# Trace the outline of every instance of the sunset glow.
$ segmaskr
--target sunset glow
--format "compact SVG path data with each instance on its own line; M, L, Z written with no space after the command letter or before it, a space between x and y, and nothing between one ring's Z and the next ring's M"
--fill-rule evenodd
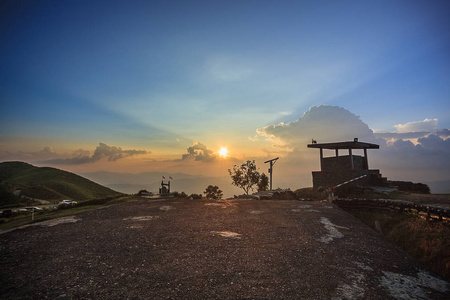
M273 173L275 186L293 189L312 186L312 171L320 170L319 154L305 146L314 139L319 143L359 140L380 145L380 149L370 154L370 165L390 180L406 180L426 183L450 181L450 80L450 1L388 0L315 1L116 1L106 4L99 1L62 1L10 1L2 7L2 24L0 38L0 161L24 161L39 166L49 166L82 174L106 171L120 173L157 172L221 178L220 188L225 191L230 185L228 169L252 159L267 175L267 160L280 156ZM137 183L128 178L100 182L116 188L128 184L135 189ZM206 188L202 186L193 192L198 193ZM174 187L181 182L176 175Z
M220 156L224 158L227 157L228 153L228 152L227 148L223 147L218 151L220 152L218 152Z

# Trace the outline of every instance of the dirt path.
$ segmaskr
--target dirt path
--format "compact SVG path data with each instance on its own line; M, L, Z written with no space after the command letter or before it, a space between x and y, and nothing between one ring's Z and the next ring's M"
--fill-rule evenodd
M403 252L347 213L328 203L289 201L260 201L250 200L224 201L184 200L175 199L161 202L140 201L122 204L78 215L63 222L23 228L0 234L0 295L5 299L390 299L443 299L450 296L450 284L436 277Z

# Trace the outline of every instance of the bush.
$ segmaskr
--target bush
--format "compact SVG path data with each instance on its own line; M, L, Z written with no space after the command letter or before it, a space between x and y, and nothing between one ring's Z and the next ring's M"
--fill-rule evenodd
M223 195L223 193L219 188L218 186L209 185L204 192L206 198L211 199L221 199Z
M203 195L202 197L202 194L194 194L194 193L189 196L189 197L193 199L202 199Z
M174 191L176 192L171 193L173 197L180 198L186 198L189 196L184 192L180 192Z
M298 199L309 200L322 200L327 198L327 195L321 192L316 191L311 187L307 187L309 188L304 188L298 189L294 192L296 195Z

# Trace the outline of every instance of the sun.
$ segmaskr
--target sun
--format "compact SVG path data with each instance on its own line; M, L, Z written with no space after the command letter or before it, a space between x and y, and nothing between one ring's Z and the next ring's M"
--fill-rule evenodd
M228 153L228 152L227 148L223 147L218 151L220 152L218 152L220 156L224 158L227 157Z

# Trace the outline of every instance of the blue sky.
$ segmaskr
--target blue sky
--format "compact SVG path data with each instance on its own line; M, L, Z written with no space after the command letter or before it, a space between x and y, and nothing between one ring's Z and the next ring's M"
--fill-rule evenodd
M450 129L450 2L442 0L428 1L2 1L0 8L0 82L1 116L0 143L2 160L24 157L40 162L37 153L48 147L57 158L73 157L78 150L94 152L101 143L124 150L145 150L148 154L145 159L159 162L157 168L174 168L173 164L162 167L162 162L182 157L187 148L200 143L215 153L221 147L229 147L230 156L239 159L284 154L267 135L257 137L257 130L272 124L296 122L314 106L326 105L344 108L357 116L374 131L397 131L395 125L434 119L438 129ZM114 168L97 163L86 164L86 169Z

